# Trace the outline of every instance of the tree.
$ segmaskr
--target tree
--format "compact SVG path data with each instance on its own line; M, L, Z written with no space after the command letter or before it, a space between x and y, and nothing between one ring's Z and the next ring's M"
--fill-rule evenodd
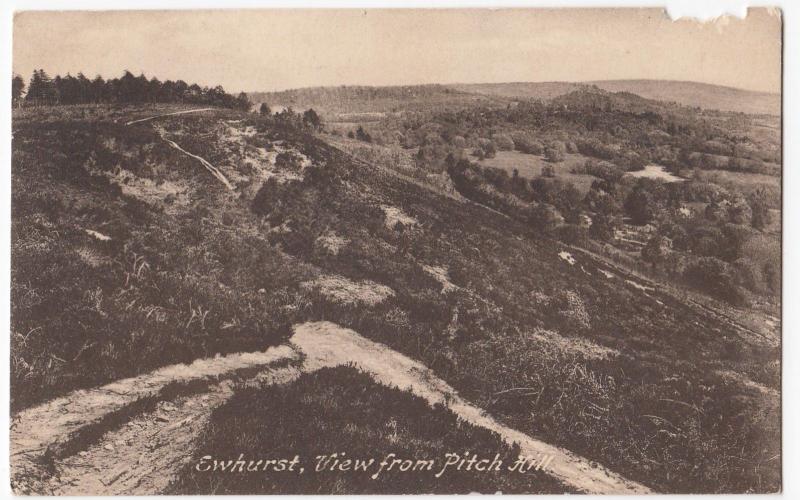
M620 218L610 214L597 214L592 219L592 223L589 228L589 236L593 239L600 241L609 241L613 239L615 235L615 231L621 224Z
M655 202L652 196L644 189L637 187L630 194L625 201L624 207L626 212L635 224L642 225L649 223L655 217Z
M77 83L76 87L76 91L78 102L85 103L90 101L91 87L91 83L85 75L81 72L79 72L76 79Z
M271 114L271 110L269 106L265 103L261 103L260 107L259 108L259 113L263 116L267 116Z
M319 130L321 127L321 120L319 116L313 109L314 108L310 108L303 113L303 123L305 126L314 130Z
M769 201L767 192L763 188L759 188L749 196L748 202L751 209L751 226L759 230L762 230L771 223L771 214L769 210Z
M551 205L543 203L540 203L532 210L531 219L534 229L547 233L553 231L556 227L564 222L564 219L555 207Z
M143 73L136 77L129 71L125 71L121 78L105 80L99 74L91 82L84 74L79 72L76 78L69 74L63 77L57 74L52 80L43 69L34 70L24 99L34 104L71 104L109 102L115 103L168 102L185 102L209 104L231 108L245 109L249 110L251 104L243 92L237 98L229 94L220 86L209 89L194 84L190 87L181 80L174 82L168 80L163 83L153 76L150 80ZM24 89L24 81L17 75L12 81L12 97L19 99Z
M15 101L21 98L23 92L25 87L24 81L22 77L18 75L14 75L12 78L12 101Z
M689 284L710 295L726 301L734 305L739 305L743 302L744 298L740 290L736 285L731 271L731 267L726 263L714 257L703 257L688 265L684 273L684 277Z
M496 149L495 145L492 141L488 141L482 148L483 149L485 158L494 158L496 155Z
M356 131L356 138L359 140L366 142L372 142L372 137L364 130L362 126L359 126L357 130Z
M26 96L26 101L31 101L37 104L56 104L58 100L58 92L53 82L43 69L34 70Z
M107 87L105 80L99 74L91 81L89 95L89 100L92 102L99 102L106 101L108 98L110 93L106 91Z
M252 105L246 93L244 92L240 92L236 99L235 108L245 111L249 111Z
M664 237L658 234L654 234L647 242L641 251L641 256L644 261L650 263L653 269L665 260L668 252L668 240Z

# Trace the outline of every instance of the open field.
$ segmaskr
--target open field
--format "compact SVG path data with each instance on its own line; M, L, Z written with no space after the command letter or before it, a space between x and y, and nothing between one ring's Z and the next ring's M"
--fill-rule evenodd
M584 155L567 153L563 161L552 163L545 160L543 156L521 153L517 151L498 151L495 157L478 161L478 165L501 168L511 175L516 168L520 176L529 179L533 179L542 175L542 169L547 166L553 166L555 177L570 182L584 193L588 192L592 183L598 178L587 174L575 174L571 171L577 167L582 168L588 158Z
M711 180L716 183L725 186L726 185L745 190L750 190L764 187L780 189L781 185L781 178L775 176L744 172L733 172L725 170L720 170L713 169L701 171L699 174L703 179Z

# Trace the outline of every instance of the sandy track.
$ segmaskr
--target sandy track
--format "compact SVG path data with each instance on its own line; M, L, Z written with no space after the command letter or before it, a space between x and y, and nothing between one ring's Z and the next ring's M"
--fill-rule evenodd
M215 108L200 108L198 109L186 110L169 113L158 115L153 116L141 119L130 121L124 124L127 126L134 124L148 121L156 119L162 117L178 115L206 111L210 111Z
M155 412L136 417L120 428L107 433L100 442L78 455L71 457L56 464L57 471L46 484L49 493L60 495L119 495L156 494L165 490L184 466L192 460L194 451L212 412L234 394L233 383L228 381L212 387L208 393L179 399L167 405L163 405ZM269 370L258 379L260 384L285 384L295 379L301 374L297 368L289 367Z
M553 457L547 472L563 483L586 493L605 494L642 494L651 492L647 487L628 480L608 470L601 465L562 449L542 442L497 422L483 411L463 399L448 385L425 366L385 346L365 339L354 332L329 322L317 322L298 325L291 340L307 357L303 369L312 371L320 367L352 364L371 375L379 383L407 390L433 404L444 404L462 420L497 433L507 443L520 444L521 454L534 457L548 455Z
M43 493L50 490L38 482L44 475L41 460L48 448L54 447L67 440L74 432L99 421L105 416L133 403L138 399L156 394L170 382L186 382L221 376L242 369L268 365L277 361L293 359L297 355L289 346L278 346L259 353L239 353L221 357L198 360L189 365L171 365L141 376L124 379L93 389L75 391L66 396L52 400L40 406L24 410L14 417L10 434L12 486L17 493Z
M202 165L215 177L226 186L227 189L233 191L235 188L223 173L209 162L200 156L193 154L183 149L175 142L166 138L162 136L162 137L169 145L187 155L201 162Z
M603 494L650 493L648 488L619 476L600 465L562 449L542 442L499 423L480 409L463 400L452 388L421 364L380 344L365 339L353 331L328 322L311 322L295 326L292 345L272 348L262 353L238 354L196 361L190 365L173 365L142 376L121 380L90 391L76 391L64 397L20 413L11 431L12 458L11 465L12 486L17 493L75 495L98 494L156 494L162 492L192 456L211 412L233 396L232 382L226 381L216 383L200 393L160 403L155 410L135 416L127 423L105 433L99 441L80 453L56 461L53 470L46 470L41 461L46 450L66 440L76 431L101 420L103 416L147 395L153 394L170 382L187 381L221 376L243 368L263 368L248 381L259 386L288 383L301 374L339 365L352 365L372 376L377 383L410 391L432 404L444 404L461 419L497 433L505 442L520 444L521 455L553 457L546 471L564 484L585 492ZM303 358L302 366L269 367L273 363L284 360L293 361Z
M202 165L231 191L235 190L235 188L223 173L209 162L200 156L193 154L185 150L175 142L164 137L163 131L161 131L161 136L169 145L187 155L201 162ZM163 117L179 115L213 110L215 108L201 108L196 109L180 111L153 116L141 119L130 121L125 124L127 126L152 120Z

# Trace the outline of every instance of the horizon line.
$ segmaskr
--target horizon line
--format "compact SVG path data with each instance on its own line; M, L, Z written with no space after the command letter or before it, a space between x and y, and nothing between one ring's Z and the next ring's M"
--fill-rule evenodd
M310 85L294 87L287 87L274 90L243 90L246 94L261 93L277 93L301 90L329 88L386 88L409 87L440 86L446 87L460 85L498 85L521 84L545 84L549 83L560 84L590 85L598 83L613 82L630 82L634 81L653 82L685 83L710 86L752 93L778 96L782 96L782 89L775 91L758 90L715 83L693 80L648 78L614 78L612 79L582 80L578 81L572 80L526 80L491 82L451 82L405 83L391 84L385 85L350 83L323 85Z

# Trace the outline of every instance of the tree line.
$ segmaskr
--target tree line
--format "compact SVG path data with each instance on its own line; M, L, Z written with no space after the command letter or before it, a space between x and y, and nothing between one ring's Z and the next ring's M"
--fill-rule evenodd
M52 78L42 69L34 70L26 89L24 80L18 75L12 76L12 101L24 105L56 105L106 103L184 103L210 105L236 109L249 110L252 105L244 91L235 96L226 92L222 86L202 87L195 83L189 84L182 80L174 81L170 80L160 81L156 76L149 79L143 74L136 76L126 70L120 78L106 79L99 75L90 81L82 72L75 76L68 74L64 77L57 75Z

